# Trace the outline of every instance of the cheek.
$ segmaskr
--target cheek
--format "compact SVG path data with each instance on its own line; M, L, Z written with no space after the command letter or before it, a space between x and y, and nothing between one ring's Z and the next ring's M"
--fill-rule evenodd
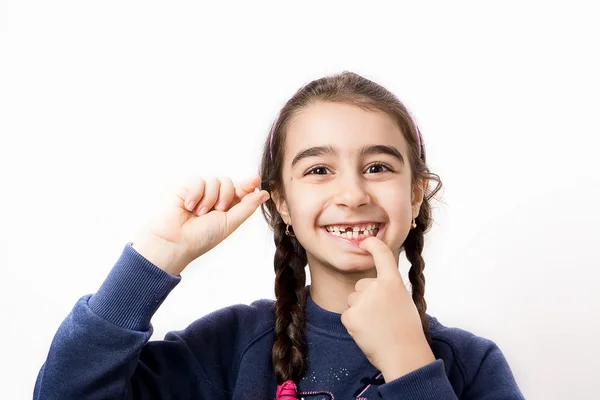
M384 207L385 211L392 222L396 222L401 224L405 224L408 220L412 221L412 210L409 203L403 202L398 202L396 203L391 203Z
M385 208L390 210L389 212L400 213L411 212L411 195L407 190L403 190L396 187L388 190L382 193L379 197L379 203Z
M309 224L309 219L314 217L320 209L320 198L317 192L312 192L309 190L297 190L290 193L288 205L291 217L296 219L297 223L302 220Z

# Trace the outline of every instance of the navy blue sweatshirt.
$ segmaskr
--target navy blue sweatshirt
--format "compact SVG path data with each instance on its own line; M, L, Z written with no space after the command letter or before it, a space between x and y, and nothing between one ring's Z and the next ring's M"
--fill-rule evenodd
M271 349L274 338L273 300L258 300L249 305L238 305L227 307L200 318L182 330L167 333L163 341L149 341L153 330L150 320L171 290L180 282L181 277L168 274L151 263L132 248L130 242L96 294L80 297L55 334L47 358L40 371L35 384L34 399L211 399L274 399L277 385L271 362ZM460 329L443 326L437 319L428 315L433 352L437 360L388 383L383 380L379 371L369 362L341 323L341 315L321 309L308 295L306 309L307 372L297 384L300 396L306 400L361 399L443 400L448 399L523 399L505 358L499 348L491 341Z

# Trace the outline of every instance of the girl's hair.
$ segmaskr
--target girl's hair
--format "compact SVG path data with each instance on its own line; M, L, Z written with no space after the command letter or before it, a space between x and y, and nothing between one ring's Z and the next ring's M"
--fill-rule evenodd
M345 72L315 80L300 88L284 106L272 126L264 147L260 166L261 188L284 200L282 172L287 130L296 114L319 102L332 102L353 105L365 110L385 112L396 121L408 145L409 151L408 157L412 171L411 188L428 178L423 200L416 222L417 226L411 230L400 249L406 251L406 257L411 264L408 275L412 288L412 298L419 313L426 339L431 344L428 321L425 314L427 306L424 296L425 280L423 273L425 265L422 255L424 244L424 235L432 226L432 212L429 200L441 189L442 184L438 175L431 173L426 164L425 148L417 126L408 110L393 94L383 87L355 73ZM304 336L305 317L304 313L307 257L305 250L296 238L285 234L286 225L272 200L261 204L261 210L274 234L276 250L274 260L275 278L275 338L272 350L272 361L278 384L290 380L297 381L304 375L306 347ZM429 180L437 181L437 185L433 190L429 190Z

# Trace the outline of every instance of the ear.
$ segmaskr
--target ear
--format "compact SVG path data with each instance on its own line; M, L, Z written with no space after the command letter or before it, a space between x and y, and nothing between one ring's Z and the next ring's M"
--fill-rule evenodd
M418 216L421 205L423 201L428 182L428 178L424 178L419 180L413 188L412 197L412 213L414 217Z
M273 191L271 194L272 199L279 213L283 219L287 224L292 225L287 204L282 195L278 192Z

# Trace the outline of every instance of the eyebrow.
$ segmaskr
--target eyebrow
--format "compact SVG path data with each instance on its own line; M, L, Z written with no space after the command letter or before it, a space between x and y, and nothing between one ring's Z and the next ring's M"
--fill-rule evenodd
M360 148L359 153L361 157L372 155L387 154L397 159L400 163L404 165L404 158L400 152L395 147L386 145L368 145ZM322 156L337 156L339 153L335 147L329 145L327 146L318 146L309 148L302 151L297 154L292 161L292 168L304 158Z

